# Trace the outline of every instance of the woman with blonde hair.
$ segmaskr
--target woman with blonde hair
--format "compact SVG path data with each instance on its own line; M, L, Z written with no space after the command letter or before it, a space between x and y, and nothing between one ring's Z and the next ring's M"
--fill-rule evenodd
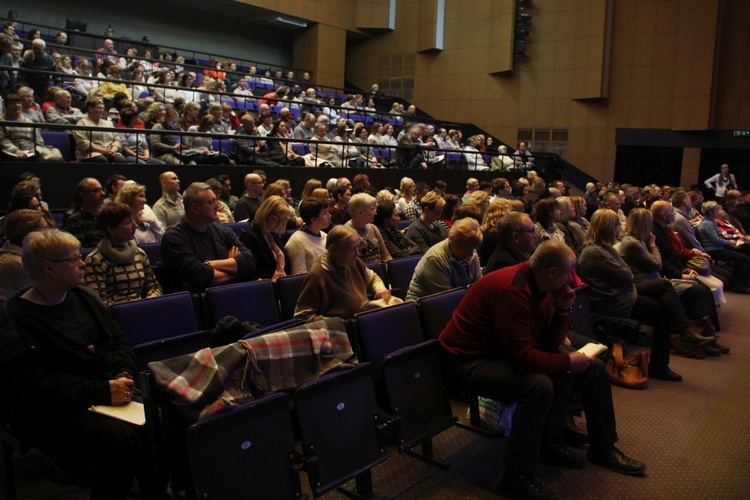
M127 499L134 477L143 463L142 434L140 427L90 411L91 405L123 406L133 401L136 370L132 348L100 299L84 283L84 263L81 259L79 240L69 233L53 229L30 233L24 240L23 265L34 281L33 286L11 297L0 312L3 330L0 340L0 371L3 382L4 408L14 429L24 435L33 435L35 444L46 450L66 473L92 481L90 498ZM150 491L141 477L142 491Z
M649 368L649 376L670 381L682 381L682 376L669 369L670 342L670 333L664 317L662 309L669 299L669 288L674 296L671 283L665 280L658 284L656 289L648 289L650 294L640 293L633 281L633 273L614 247L617 238L621 230L618 214L610 209L599 209L594 214L584 240L584 247L577 265L578 274L589 287L591 306L594 312L606 315L634 318L654 325L652 345Z
M396 201L396 205L400 213L404 213L415 194L416 190L416 185L413 179L406 177L401 178L399 194Z
M486 191L481 190L477 190L470 195L465 203L466 204L471 204L478 207L483 218L489 207L490 203L490 198Z
M256 212L249 228L240 236L240 240L255 256L256 268L253 279L270 279L275 282L279 278L287 275L290 271L290 260L285 250L280 236L285 230L287 221L290 215L288 204L283 197L274 195L266 198Z
M510 201L504 198L497 198L491 202L482 222L481 229L483 236L482 242L477 251L482 265L486 265L494 250L501 240L498 230L498 225L499 221L504 215L513 211Z
M370 309L400 303L400 299L391 297L391 291L386 288L381 279L358 258L360 243L359 236L354 228L344 225L336 225L328 234L326 240L326 251L308 273L297 301L294 316L312 321L327 317L339 317L352 320L357 313ZM370 301L367 295L372 295L378 301Z
M305 184L302 191L301 198L303 200L311 197L312 193L315 189L323 187L322 182L319 180L314 178L310 178Z
M720 355L722 351L717 347L709 344L709 337L699 339L694 333L702 334L700 326L709 313L712 297L710 289L701 283L682 279L668 280L662 276L662 258L653 233L653 217L650 210L643 208L633 208L627 218L624 237L614 246L633 273L633 280L639 293L649 295L658 282L667 282L671 284L672 291L665 286L667 302L659 299L672 324L677 325L675 329L681 334L680 341L673 340L673 354L691 357L703 357L703 354Z
M145 193L146 187L131 181L126 181L120 189L115 200L126 205L131 208L133 215L133 222L136 224L135 239L138 244L153 243L160 242L164 234L165 229L147 202Z

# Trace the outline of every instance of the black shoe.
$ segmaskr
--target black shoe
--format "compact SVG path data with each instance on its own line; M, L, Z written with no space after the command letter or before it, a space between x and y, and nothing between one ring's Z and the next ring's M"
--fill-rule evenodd
M540 455L542 460L550 464L573 469L580 470L585 467L585 459L571 450L559 440L554 440L543 444Z
M729 354L731 349L727 346L716 341L714 345L715 347L719 349L722 354Z
M672 347L669 354L677 356L695 359L706 359L705 350L703 347L690 343L685 342L681 342L678 347Z
M535 500L556 500L559 498L535 475L531 475L509 476L505 474L500 484L501 489L520 499Z
M589 443L588 435L577 427L572 416L566 418L563 430L563 442L568 445L577 446L583 445Z
M625 455L618 449L614 445L609 448L604 450L599 450L590 448L587 456L588 460L618 473L630 475L639 475L645 472L646 468L645 464L639 461L630 458Z
M707 356L710 356L717 357L721 356L722 351L716 346L714 345L707 345L709 346L705 346L704 351Z
M682 376L674 372L667 366L661 369L649 369L649 377L667 381L678 382L683 380Z

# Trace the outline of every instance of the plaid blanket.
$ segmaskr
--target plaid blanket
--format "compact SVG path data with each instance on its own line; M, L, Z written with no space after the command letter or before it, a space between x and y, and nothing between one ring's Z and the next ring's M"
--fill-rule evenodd
M350 367L357 362L346 332L344 322L339 317L326 319L301 325L292 329L264 335L239 342L250 354L250 362L253 368L252 378L261 387L270 392L293 390L305 383L337 369Z
M160 390L166 392L175 410L190 421L195 421L244 403L270 392L294 390L301 385L333 370L350 367L357 362L346 333L343 319L330 318L306 324L284 331L264 335L225 346L203 349L195 353L148 364Z

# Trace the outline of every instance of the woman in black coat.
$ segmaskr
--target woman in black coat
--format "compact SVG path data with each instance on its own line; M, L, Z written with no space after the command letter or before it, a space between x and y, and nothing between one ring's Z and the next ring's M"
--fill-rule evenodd
M279 196L269 196L258 209L250 226L240 237L243 244L251 250L256 260L256 274L253 278L268 279L275 282L277 278L285 276L290 272L290 261L281 239L281 235L285 230L287 221L290 215L288 202Z

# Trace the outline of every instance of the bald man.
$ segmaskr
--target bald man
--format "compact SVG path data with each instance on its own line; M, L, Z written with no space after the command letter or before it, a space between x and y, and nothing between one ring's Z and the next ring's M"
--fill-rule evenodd
M176 173L171 171L165 171L159 177L162 193L162 197L154 203L153 209L158 219L164 227L172 227L181 222L185 214L183 201L183 197L180 193L180 181Z
M244 221L252 222L255 213L262 203L262 194L265 187L265 183L261 176L255 173L246 174L244 181L245 187L245 191L238 201L234 213L235 220L239 222Z
M40 39L36 39L32 41L31 52L26 55L20 62L20 67L32 70L51 71L55 71L55 62L50 55L46 54L46 44L44 40ZM50 74L25 72L23 77L29 86L33 89L38 100L43 100L50 82Z

